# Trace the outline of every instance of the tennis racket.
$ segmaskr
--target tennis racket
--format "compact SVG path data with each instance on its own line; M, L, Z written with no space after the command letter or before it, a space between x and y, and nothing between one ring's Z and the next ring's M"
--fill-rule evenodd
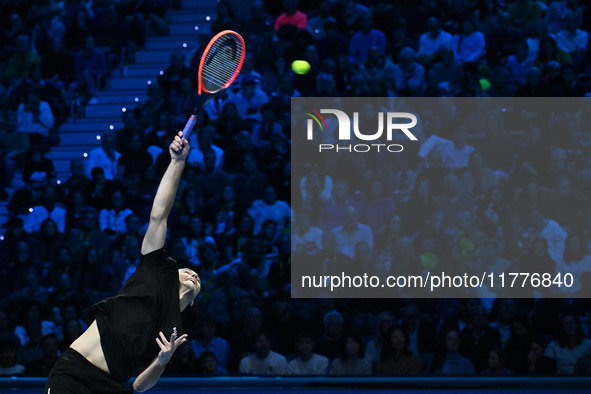
M239 74L243 64L245 56L245 44L243 38L236 32L229 30L225 30L215 35L207 45L202 55L199 66L198 73L198 95L197 104L183 130L183 138L188 140L197 120L197 116L209 101L232 84Z

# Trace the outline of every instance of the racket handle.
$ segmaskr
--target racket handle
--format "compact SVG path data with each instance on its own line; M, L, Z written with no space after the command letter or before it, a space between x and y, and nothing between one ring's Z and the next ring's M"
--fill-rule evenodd
M195 126L197 121L197 116L194 114L192 114L186 124L182 132L183 132L183 138L187 140L188 142L191 133Z

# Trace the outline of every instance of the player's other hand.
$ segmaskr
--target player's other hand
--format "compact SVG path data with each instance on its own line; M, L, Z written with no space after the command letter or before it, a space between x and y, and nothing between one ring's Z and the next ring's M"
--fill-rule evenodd
M181 130L174 138L172 142L169 147L169 150L172 160L183 161L187 158L190 148L188 141L183 137L183 133Z
M183 334L181 337L177 338L175 333L172 334L169 342L161 331L159 334L160 338L156 338L156 341L161 350L158 355L158 359L161 364L165 365L169 363L176 349L183 343L187 340L187 334Z

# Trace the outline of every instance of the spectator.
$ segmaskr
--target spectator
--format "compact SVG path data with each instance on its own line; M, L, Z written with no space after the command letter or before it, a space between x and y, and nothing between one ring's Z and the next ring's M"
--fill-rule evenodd
M461 331L460 336L461 342L460 353L471 361L477 373L479 373L485 368L489 351L497 347L502 347L502 342L500 332L493 327L488 326L488 313L483 306L478 306L473 310L471 326L465 328Z
M41 57L32 50L30 37L26 34L21 34L17 36L14 42L16 49L15 53L10 57L6 66L5 76L11 80L16 85L23 79L29 76L33 67L41 63Z
M436 327L434 323L427 318L423 317L420 312L421 312L416 304L407 304L402 311L401 322L405 332L408 336L408 349L422 358L423 355L431 355L436 349Z
M345 337L344 349L342 356L335 359L332 363L330 369L330 375L370 375L372 372L372 367L369 361L360 356L364 353L363 343L360 337L354 334L350 334Z
M422 34L419 39L419 43L417 56L421 64L433 64L441 54L441 51L445 48L453 48L453 37L447 32L442 30L439 20L434 17L430 17L427 21L427 32Z
M461 32L453 37L453 46L456 58L463 62L478 62L485 54L485 48L486 44L485 37L482 32L476 30L473 21L470 19L465 19L461 25Z
M56 200L56 189L52 186L46 186L43 190L42 205L34 206L26 218L24 226L25 230L29 233L39 231L41 227L42 222L48 218L54 220L60 233L64 233L66 225L66 211Z
M496 348L498 349L493 349L489 352L487 362L488 368L482 371L480 375L493 376L500 376L513 375L513 371L506 367L505 366L505 359L506 361L505 352L500 348Z
M29 362L26 368L27 375L32 376L49 376L49 374L60 354L58 348L58 337L54 334L48 334L43 336L41 343L41 345L43 352L43 356L39 359Z
M490 327L498 330L501 335L502 345L506 350L506 344L510 337L513 330L513 324L517 315L517 307L515 299L511 298L504 298L502 299L497 299L494 304L496 306L497 320L490 324Z
M507 59L506 67L510 75L510 82L516 85L520 85L526 82L528 71L532 66L535 58L529 54L527 41L521 41L516 45L514 53L509 55Z
M127 231L125 219L134 212L128 208L125 201L125 197L122 190L117 189L112 192L109 206L101 210L99 214L99 226L102 231L112 236L113 239L115 235L120 235Z
M386 45L386 38L384 33L373 28L373 15L369 12L365 13L360 15L358 22L361 28L358 32L353 35L350 42L348 51L350 62L358 64L364 63L367 60L370 48L375 47L376 52L384 56Z
M95 47L95 41L93 35L88 35L84 42L84 47L75 55L75 73L79 83L85 87L86 99L86 104L97 104L98 100L95 96L98 90L102 89L106 84L106 80L108 77L108 72L106 60L104 53L100 49Z
M570 54L577 65L582 59L587 50L587 46L589 35L586 31L579 29L580 25L579 15L572 11L565 12L564 19L565 29L558 32L556 36L556 43L559 49Z
M560 261L563 255L565 247L565 241L567 237L566 231L555 221L551 219L547 219L541 212L535 210L530 213L530 217L533 223L533 231L537 237L545 239L547 244L547 251L549 255L554 262ZM550 269L554 267L546 267ZM552 270L547 272L554 272Z
M260 232L262 224L265 220L273 220L278 224L278 228L280 229L289 225L291 217L291 209L286 201L277 201L277 194L275 188L272 186L267 186L264 190L264 195L263 199L254 201L248 210L248 214L254 219L254 233L257 234Z
M284 356L270 350L270 341L269 334L264 331L260 331L253 336L254 342L254 353L243 358L240 362L239 373L245 375L285 375L287 372L287 362Z
M329 362L328 358L314 353L315 342L310 333L306 332L302 332L297 336L296 343L296 349L298 350L299 356L288 363L287 368L287 375L326 375L328 372Z
M421 362L409 348L409 338L405 331L399 326L394 326L388 330L385 336L385 340L380 357L380 360L376 366L376 370L379 374L388 375L415 375L421 373Z
M42 101L33 91L28 91L26 97L26 102L19 104L17 111L18 121L18 127L17 131L28 133L32 143L43 144L49 136L50 130L54 125L54 118L51 107L46 101Z
M199 334L198 339L191 340L191 346L193 350L193 354L197 357L200 358L203 353L208 352L213 353L216 358L217 367L225 368L226 366L230 350L230 348L226 340L216 335L216 325L214 320L207 318L199 323Z
M213 144L213 136L215 131L212 126L208 126L198 131L197 136L190 137L191 152L188 158L190 164L198 166L204 171L207 171L205 160L205 153L210 150L213 150L215 154L215 169L222 169L224 161L224 151L219 147Z
M322 336L316 340L316 350L318 354L328 357L331 361L339 356L344 343L343 331L344 321L342 314L335 310L332 311L328 312L323 316L324 330Z
M530 349L527 358L527 373L534 375L545 375L556 374L557 370L557 361L545 355L543 340L536 338L531 341Z
M228 103L233 103L236 107L238 114L241 118L255 122L261 122L263 119L260 111L262 106L269 101L267 94L263 91L259 89L256 89L256 83L254 77L251 75L246 75L241 82L241 89L236 93L230 93L228 98L224 105Z
M374 238L372 230L369 226L360 223L358 210L351 206L344 211L344 225L337 227L332 231L336 234L337 251L353 258L355 257L354 246L359 242L367 242L371 251L373 248L373 242Z
M572 313L565 313L560 316L556 338L547 347L544 352L546 356L551 358L557 362L557 373L563 375L572 375L577 360L591 348L591 340L585 339L580 319Z
M206 243L212 243L215 247L215 242L213 238L207 234L206 227L200 217L196 216L191 216L186 226L187 230L181 238L181 240L184 246L186 256L188 257L190 262L196 267L200 265L200 262L198 256L198 251L201 246ZM198 354L196 354L197 358Z
M395 317L390 311L383 311L378 315L376 323L375 332L372 339L370 339L365 348L364 359L371 363L374 370L380 359L382 349L384 345L389 339L387 335L391 330L395 323Z
M106 180L112 181L122 175L117 172L118 163L121 155L116 149L116 137L114 133L110 132L105 132L102 136L102 146L94 149L89 152L86 164L86 175L92 178L92 170L96 167L101 167L104 172L104 176Z
M216 376L227 375L229 372L222 367L218 365L217 357L213 352L209 351L204 351L199 358L199 363L203 371L203 375L208 376Z
M300 29L306 29L308 21L306 14L298 10L297 11L298 1L296 0L284 0L283 3L285 10L285 12L278 16L275 22L274 26L274 30L277 31L282 27L287 25L296 27Z
M461 356L459 352L460 346L460 335L456 329L448 329L440 332L440 345L431 362L427 369L429 373L440 375L471 375L475 373L474 367L468 359Z
M25 367L17 362L17 352L18 348L16 343L9 339L5 339L0 342L0 376L22 376L25 371Z

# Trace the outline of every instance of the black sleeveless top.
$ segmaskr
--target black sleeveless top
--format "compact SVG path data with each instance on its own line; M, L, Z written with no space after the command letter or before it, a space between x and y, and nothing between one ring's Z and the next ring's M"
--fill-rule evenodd
M183 333L181 319L179 295L179 279L177 266L168 259L164 249L160 249L143 256L136 270L125 283L117 295L101 301L90 307L88 314L89 325L96 318L101 340L101 344L111 376L117 381L123 383L142 372L154 359L160 351L156 341L161 330L168 341L175 329L179 338Z

